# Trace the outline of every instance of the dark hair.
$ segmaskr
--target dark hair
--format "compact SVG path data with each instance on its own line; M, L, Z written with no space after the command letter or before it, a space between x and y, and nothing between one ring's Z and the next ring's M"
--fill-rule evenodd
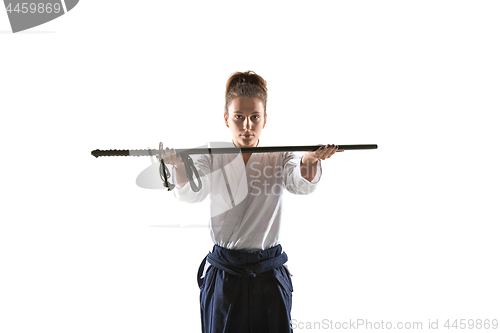
M237 97L258 98L263 101L264 110L264 114L266 114L267 93L266 81L259 75L252 71L248 71L244 72L234 72L229 78L226 84L226 93L225 97L226 101L225 106L225 113L228 114L228 107L232 100Z

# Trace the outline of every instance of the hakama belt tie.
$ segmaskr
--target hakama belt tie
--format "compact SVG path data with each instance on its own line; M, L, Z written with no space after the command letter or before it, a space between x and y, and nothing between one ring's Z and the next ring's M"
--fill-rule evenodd
M281 266L287 262L288 258L285 252L283 252L277 256L254 264L237 265L220 255L214 248L214 252L210 252L201 263L199 270L198 279L199 285L201 285L201 281L202 272L205 266L206 260L212 265L233 275L249 277L256 277L256 275L272 270ZM251 252L258 252L257 257L265 251L248 251Z

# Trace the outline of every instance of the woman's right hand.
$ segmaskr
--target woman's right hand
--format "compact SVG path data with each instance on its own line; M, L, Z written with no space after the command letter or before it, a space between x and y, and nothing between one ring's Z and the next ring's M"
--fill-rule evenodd
M177 168L179 167L183 167L184 166L184 162L180 155L176 152L174 148L170 149L167 146L162 152L163 162L166 164L170 164ZM159 160L159 158L157 155L157 160Z

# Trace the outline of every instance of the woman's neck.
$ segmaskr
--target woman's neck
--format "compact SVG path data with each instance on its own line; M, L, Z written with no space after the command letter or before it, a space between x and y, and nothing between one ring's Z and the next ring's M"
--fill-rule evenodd
M257 144L254 146L241 146L235 145L237 144L233 141L235 140L232 140L233 145L236 147L243 147L241 148L246 147L257 147L259 145L260 141L260 139L258 139Z

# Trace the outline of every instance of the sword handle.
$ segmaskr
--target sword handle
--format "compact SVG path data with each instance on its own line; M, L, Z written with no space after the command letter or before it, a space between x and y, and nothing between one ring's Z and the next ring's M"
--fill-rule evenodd
M96 157L107 156L129 156L129 150L115 150L117 149L111 150L102 150L96 149L98 150L94 150L91 152L92 156Z
M128 150L102 150L96 149L98 150L92 150L91 155L97 158L97 157L106 156L158 156L158 150L154 149L150 149Z

